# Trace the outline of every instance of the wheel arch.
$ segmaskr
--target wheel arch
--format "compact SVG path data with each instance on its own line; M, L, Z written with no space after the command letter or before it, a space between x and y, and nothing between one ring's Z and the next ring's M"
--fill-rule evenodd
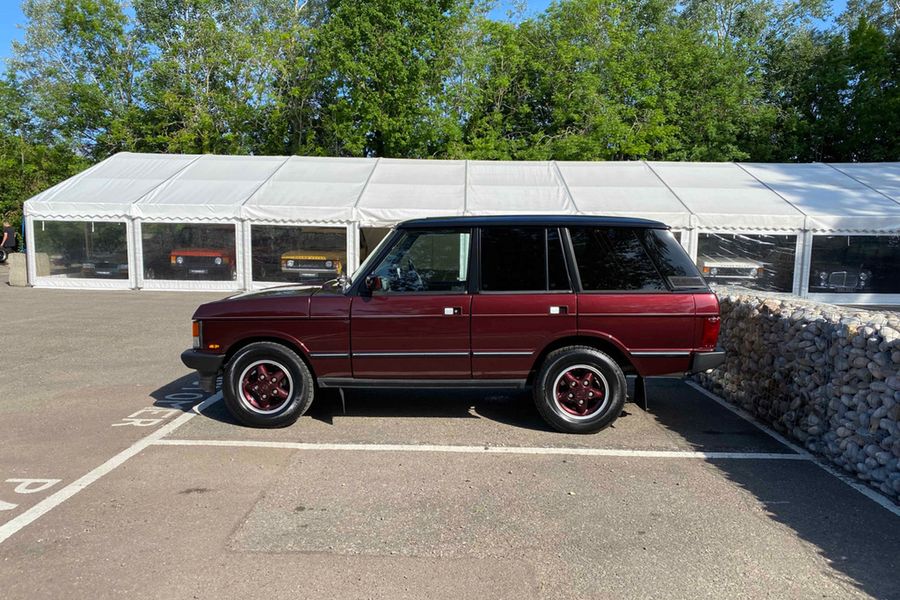
M223 364L223 368L227 366L234 356L241 350L252 343L263 342L267 342L279 344L286 347L295 352L306 365L312 375L315 382L316 374L307 351L302 345L295 340L282 336L270 334L261 334L243 338L233 343L226 352Z
M589 346L607 354L615 361L626 375L638 373L625 350L610 339L592 335L574 335L556 339L545 346L537 356L527 377L527 384L533 384L536 375L547 356L555 350L568 346Z

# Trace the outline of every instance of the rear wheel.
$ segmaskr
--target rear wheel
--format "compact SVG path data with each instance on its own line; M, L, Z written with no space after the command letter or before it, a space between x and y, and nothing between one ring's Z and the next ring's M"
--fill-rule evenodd
M292 350L280 344L271 342L255 342L240 350L229 362L225 370L223 393L227 407L234 417L243 424L256 427L279 427L291 425L308 409L314 398L314 384L311 372L301 358Z
M0 263L5 263L8 257L8 250L5 248L0 248Z
M557 430L569 433L593 433L606 427L618 417L624 405L626 393L626 380L621 368L610 356L594 348L586 346L572 346L559 349L549 354L542 365L535 382L533 390L536 407L546 421Z

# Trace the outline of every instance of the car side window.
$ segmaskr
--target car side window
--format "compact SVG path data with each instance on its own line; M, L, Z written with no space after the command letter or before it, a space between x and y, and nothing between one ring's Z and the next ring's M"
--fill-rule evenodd
M463 293L467 291L468 267L471 233L469 229L464 230L412 230L404 231L385 257L371 274L379 279L379 284L373 293L378 294L434 292Z
M489 292L518 291L561 291L571 290L559 230L555 228L533 227L484 227L481 233L481 290Z
M664 291L668 289L662 277L650 258L635 231L627 228L607 227L572 227L570 231L573 247L583 289L587 291Z

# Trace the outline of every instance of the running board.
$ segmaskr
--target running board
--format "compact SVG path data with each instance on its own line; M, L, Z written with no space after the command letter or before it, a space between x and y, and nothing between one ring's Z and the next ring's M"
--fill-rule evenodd
M371 379L323 377L318 379L318 385L323 388L339 388L343 389L364 388L404 388L427 389L458 388L471 388L482 389L487 388L498 389L520 389L525 387L527 381L523 379L391 379Z

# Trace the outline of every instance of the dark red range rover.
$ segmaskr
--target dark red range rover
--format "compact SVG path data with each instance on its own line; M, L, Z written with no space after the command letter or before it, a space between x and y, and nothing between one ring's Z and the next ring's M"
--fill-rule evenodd
M665 224L649 220L577 216L506 216L423 219L401 223L366 260L351 280L335 280L320 287L289 286L242 294L200 306L194 314L194 348L181 354L184 364L199 372L203 389L212 392L218 375L223 374L225 404L236 418L247 425L268 427L289 425L308 409L318 388L425 387L532 387L537 408L550 425L562 431L584 433L600 430L620 415L626 396L626 374L636 374L642 390L644 377L702 371L721 365L725 353L715 350L719 329L718 301Z

